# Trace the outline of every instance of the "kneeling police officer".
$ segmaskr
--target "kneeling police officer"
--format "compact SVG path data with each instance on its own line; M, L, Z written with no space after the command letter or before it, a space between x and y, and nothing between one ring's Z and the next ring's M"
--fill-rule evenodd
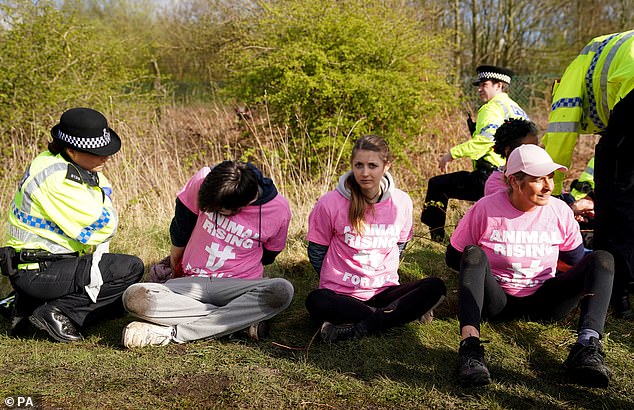
M116 231L118 218L112 202L112 188L102 171L107 160L121 148L121 139L108 125L106 118L99 112L89 108L73 108L63 113L58 124L51 129L52 140L47 150L38 155L30 164L19 185L9 211L8 228L9 239L2 251L2 273L8 276L16 294L15 310L12 327L18 327L26 319L57 341L78 341L82 339L79 329L95 320L111 317L124 312L120 297L128 286L139 281L144 273L143 262L136 256L109 253L109 242Z

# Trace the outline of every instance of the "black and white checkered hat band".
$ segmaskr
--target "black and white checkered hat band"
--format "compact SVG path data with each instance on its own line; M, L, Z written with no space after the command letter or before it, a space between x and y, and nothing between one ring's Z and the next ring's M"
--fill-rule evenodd
M74 147L82 150L86 150L100 148L104 147L110 144L111 140L111 136L108 129L104 128L102 136L92 137L76 137L66 134L60 130L57 131L57 138L65 142Z
M511 81L511 77L505 74L503 74L495 72L480 72L478 76L480 80L492 79L496 79L507 83L510 84Z

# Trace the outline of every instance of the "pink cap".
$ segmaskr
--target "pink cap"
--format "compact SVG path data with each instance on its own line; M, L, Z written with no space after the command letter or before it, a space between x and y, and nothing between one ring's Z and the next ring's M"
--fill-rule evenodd
M512 151L507 160L505 171L506 176L522 171L527 174L532 176L539 177L546 176L557 170L565 172L569 169L562 165L555 163L544 149L536 145L530 144L525 144L518 147Z

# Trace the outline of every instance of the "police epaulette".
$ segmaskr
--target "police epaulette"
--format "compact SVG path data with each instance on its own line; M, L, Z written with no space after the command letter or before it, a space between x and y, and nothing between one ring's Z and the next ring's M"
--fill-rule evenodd
M82 183L83 181L78 169L74 166L72 164L68 164L66 178L67 179L71 180L78 183Z

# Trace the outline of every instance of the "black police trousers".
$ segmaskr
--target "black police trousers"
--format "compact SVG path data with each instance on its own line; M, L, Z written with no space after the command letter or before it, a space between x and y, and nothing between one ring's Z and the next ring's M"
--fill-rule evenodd
M18 270L16 274L10 277L12 285L17 294L18 315L28 315L32 310L45 303L57 307L77 325L84 326L97 320L125 312L122 305L121 296L127 287L141 280L144 272L144 264L138 257L129 255L105 253L100 260L99 265L104 283L101 287L95 304L83 288L90 282L90 269L93 255L86 255L79 257L43 263L44 270Z
M464 171L438 175L430 178L421 216L421 221L429 227L432 238L437 241L442 241L445 235L445 226L447 205L450 198L462 200L475 201L483 197L485 184L493 169L492 167L490 171L476 170L472 172Z

